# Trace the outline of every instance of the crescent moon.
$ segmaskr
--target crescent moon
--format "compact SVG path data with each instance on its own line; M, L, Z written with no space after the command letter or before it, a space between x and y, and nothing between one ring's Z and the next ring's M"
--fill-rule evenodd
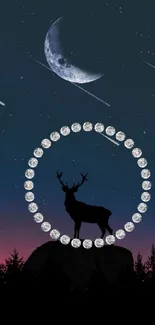
M92 82L102 77L102 74L96 74L85 71L82 69L70 63L67 58L64 57L62 46L60 40L60 26L63 22L63 18L61 17L55 21L49 29L46 35L44 46L44 52L48 63L53 72L57 74L61 78L73 83L78 83L80 84Z

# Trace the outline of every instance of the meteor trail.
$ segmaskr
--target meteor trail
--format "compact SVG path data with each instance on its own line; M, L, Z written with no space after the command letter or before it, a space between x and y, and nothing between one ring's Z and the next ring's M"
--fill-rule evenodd
M98 134L100 134L110 141L117 145L117 146L121 145L119 143L105 135L106 134L100 133Z
M145 63L155 69L155 66L150 63L146 61L142 61Z
M47 69L53 72L49 67L37 60L31 59L41 65Z
M71 84L72 84L85 92L90 95L104 104L109 107L111 107L111 105L99 98L85 89L80 86L76 84L71 82Z
M0 105L5 106L5 102L4 104L1 100L0 102Z
M85 89L75 83L71 82L70 82L71 84L80 89L89 95L96 99L104 104L109 107L111 107L111 105L101 99ZM33 60L44 67L49 70L53 72L52 69L51 69L44 64L38 61L39 60Z

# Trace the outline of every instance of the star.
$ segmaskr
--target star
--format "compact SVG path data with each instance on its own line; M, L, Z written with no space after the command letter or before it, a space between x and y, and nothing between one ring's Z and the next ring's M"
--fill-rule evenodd
M21 81L24 77L22 76L20 77Z
M123 13L122 8L123 7L119 7L119 13L122 14Z

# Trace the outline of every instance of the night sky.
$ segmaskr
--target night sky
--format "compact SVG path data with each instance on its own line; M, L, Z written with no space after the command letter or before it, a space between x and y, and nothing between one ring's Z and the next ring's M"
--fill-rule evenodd
M33 219L33 214L28 211L28 205L24 198L26 192L24 188L25 171L28 167L28 161L33 155L33 150L40 145L41 140L48 137L54 131L59 131L64 124L70 126L74 122L83 123L90 120L93 124L101 122L106 126L112 125L119 131L124 131L127 137L135 140L135 146L141 148L151 173L150 182L154 183L153 167L155 163L155 69L143 62L146 61L155 66L155 4L153 0L143 1L114 1L100 2L95 6L86 1L76 1L77 5L73 2L48 0L40 1L33 0L21 1L21 0L0 2L0 99L6 106L0 105L0 177L1 181L0 210L0 262L4 260L15 247L26 259L36 247L50 240L49 233L43 232ZM140 202L142 179L140 175L141 170L137 165L136 159L132 157L131 150L125 149L124 145L116 146L97 133L82 131L78 134L71 134L67 137L63 137L49 149L45 150L44 154L35 170L34 189L35 201L39 206L39 211L44 215L45 221L51 222L53 228L59 229L62 234L67 234L72 237L73 231L73 223L64 208L64 194L56 177L56 170L63 171L63 180L71 184L80 181L80 173L88 173L88 181L79 190L76 196L79 200L92 204L104 206L113 212L109 223L115 231L123 227L125 222L131 221L133 213L137 212L137 206ZM65 17L67 22L66 29L68 37L65 42L68 53L72 53L74 62L74 51L78 52L78 61L81 66L86 62L88 68L100 71L105 75L95 82L83 84L83 88L109 103L110 108L38 64L35 59L48 66L44 53L44 42L47 31L53 22L60 16ZM150 250L151 244L155 242L154 187L150 190L151 200L148 204L148 211L144 214L141 223L137 224L133 232L128 234L125 239L115 243L130 249L134 255L140 250L145 260ZM100 231L96 225L83 224L80 237L94 239L100 236ZM81 45L76 40L72 26L73 20L79 33ZM87 43L89 53L86 54Z

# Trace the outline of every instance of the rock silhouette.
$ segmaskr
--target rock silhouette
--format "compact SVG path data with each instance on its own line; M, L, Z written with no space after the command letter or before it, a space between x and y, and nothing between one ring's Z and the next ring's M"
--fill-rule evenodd
M55 281L52 278L53 270L55 269L61 271L68 280L70 291L78 290L81 292L85 291L87 288L94 271L99 269L104 277L106 282L112 285L116 283L118 278L122 276L122 274L133 274L133 260L132 253L128 250L122 247L116 246L105 246L101 248L96 248L95 246L88 250L82 247L75 249L71 245L63 246L59 241L55 242L50 241L46 243L39 247L33 252L25 263L24 268L24 272L34 277L37 275L39 284L45 281L51 283Z

